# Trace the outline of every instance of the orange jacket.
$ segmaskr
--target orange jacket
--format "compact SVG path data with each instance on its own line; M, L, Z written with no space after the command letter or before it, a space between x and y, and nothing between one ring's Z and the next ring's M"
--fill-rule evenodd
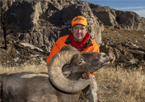
M69 36L70 35L66 35L64 36L59 38L54 45L50 53L48 58L47 59L47 66L48 66L50 61L52 57L60 51L62 47L69 45L71 45L71 40ZM86 43L86 45L85 45L83 50L82 53L87 52L98 52L99 54L99 47L97 43L91 39L89 39Z

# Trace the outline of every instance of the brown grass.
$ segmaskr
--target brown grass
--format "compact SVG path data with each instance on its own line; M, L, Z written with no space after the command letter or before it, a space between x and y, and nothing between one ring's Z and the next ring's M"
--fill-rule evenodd
M95 74L98 85L99 90L98 91L98 95L101 99L104 102L145 102L145 74L144 74L139 70L125 70L121 68L120 69L112 68L102 68Z
M19 67L8 67L2 68L4 67L0 66L0 73L11 73L24 72L37 72L35 73L43 72L47 72L47 66L45 65L37 65L31 64L33 65L27 65Z
M95 74L98 85L98 96L101 100L103 102L145 102L145 74L143 73L139 70L127 70L120 68L112 68L104 67L96 72L96 74ZM0 73L12 73L25 71L40 72L47 72L47 66L45 65L37 65L39 66L32 65L28 65L20 68L4 68L0 67Z

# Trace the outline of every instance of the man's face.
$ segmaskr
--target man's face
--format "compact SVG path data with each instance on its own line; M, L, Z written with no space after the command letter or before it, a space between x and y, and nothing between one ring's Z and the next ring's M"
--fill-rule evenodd
M71 28L71 32L73 33L74 39L75 41L79 42L83 41L83 40L86 35L88 31L88 28L87 30L86 26L79 24L77 25L76 25Z

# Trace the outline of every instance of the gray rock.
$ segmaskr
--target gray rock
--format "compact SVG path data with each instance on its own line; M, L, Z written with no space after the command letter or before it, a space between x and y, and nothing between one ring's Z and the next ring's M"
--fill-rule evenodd
M113 31L115 29L122 30L122 28L124 28L128 30L138 30L145 31L145 18L141 17L137 14L133 12L126 12L113 9L109 7L105 7L98 5L88 3L84 1L76 0L18 0L16 3L15 0L2 0L2 10L7 11L5 10L10 10L11 13L14 14L17 20L16 33L16 37L21 41L19 42L24 42L29 43L43 49L44 50L48 52L50 51L56 40L60 37L70 33L70 29L71 23L72 18L77 15L81 15L85 16L88 21L89 29L91 33L91 37L100 45L98 46L102 45L102 42L105 43L104 46L106 46L107 51L113 64L114 63L118 66L131 66L129 65L141 66L141 64L144 60L142 59L145 52L144 42L145 36L141 36L141 39L137 39L138 42L135 42L131 43L137 38L131 38L131 36L127 36L119 34L117 30L112 33L115 34L117 40L116 43L112 36L103 41L102 41L102 37L101 32L105 30L104 25L107 25L108 29ZM139 44L140 46L136 46L134 45ZM119 40L123 42L118 42ZM1 26L1 21L0 24Z
M101 43L101 31L103 31L104 27L102 23L94 16L87 2L85 2L77 0L63 0L59 1L57 0L41 1L39 0L35 1L31 0L27 1L26 0L24 1L20 0L22 1L14 2L10 9L16 15L19 25L20 28L20 34L17 34L22 37L23 41L22 39L23 42L28 42L36 46L46 46L46 48L49 52L50 51L53 45L58 38L62 36L70 33L70 26L72 18L76 16L77 15L82 15L86 17L88 21L89 29L90 29L92 38L100 45ZM23 33L21 33L21 32L25 32ZM69 12L72 11L74 12ZM67 26L66 24L67 22Z
M138 30L145 31L145 18L141 17L137 14L135 12L123 11L116 10L112 8L106 6L104 7L99 5L91 4L90 5L92 10L95 16L99 18L99 20L101 20L105 25L120 27L124 28L128 30Z

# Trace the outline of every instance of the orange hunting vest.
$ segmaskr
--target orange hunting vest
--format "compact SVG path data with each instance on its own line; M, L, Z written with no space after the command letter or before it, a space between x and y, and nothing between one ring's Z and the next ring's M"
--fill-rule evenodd
M52 57L60 51L62 47L69 45L71 45L71 37L70 39L69 35L65 35L65 36L59 38L54 45L55 46L53 46L48 58L47 59L47 66L48 66L50 61ZM87 52L95 52L99 53L99 47L97 43L91 39L89 39L86 43L82 52L82 53Z

